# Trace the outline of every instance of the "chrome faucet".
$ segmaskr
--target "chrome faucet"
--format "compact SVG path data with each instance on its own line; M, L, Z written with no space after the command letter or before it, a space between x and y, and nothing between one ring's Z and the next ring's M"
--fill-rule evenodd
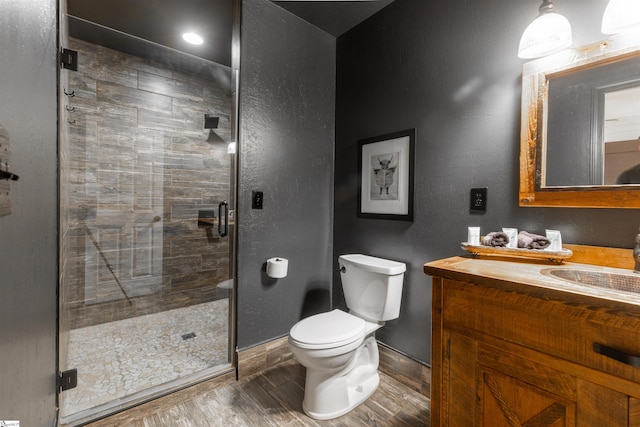
M633 252L635 263L634 273L636 273L640 274L640 234L637 234L635 240L636 244L634 249Z

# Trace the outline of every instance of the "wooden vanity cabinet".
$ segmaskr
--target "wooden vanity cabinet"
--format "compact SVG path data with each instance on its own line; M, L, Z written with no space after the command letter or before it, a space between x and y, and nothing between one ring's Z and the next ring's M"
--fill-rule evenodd
M632 354L640 354L640 314L621 310L618 304L599 303L595 299L485 278L452 279L452 274L437 275L439 270L425 267L425 272L434 275L433 282L431 426L469 427L474 426L497 427L533 426L594 427L640 426L640 369L614 360L594 351L593 342L621 349Z

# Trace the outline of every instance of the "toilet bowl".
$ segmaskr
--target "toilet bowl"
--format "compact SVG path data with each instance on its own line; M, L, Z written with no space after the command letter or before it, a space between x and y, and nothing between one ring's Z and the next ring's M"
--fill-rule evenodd
M384 321L398 317L403 276L406 269L404 264L363 255L344 255L339 258L342 282L349 313L338 309L309 317L298 322L291 328L288 340L293 356L306 368L305 391L302 410L310 417L319 420L333 419L347 413L366 400L376 391L380 381L378 372L379 354L374 332L384 325Z
M294 326L289 334L289 346L294 356L307 370L303 408L306 414L315 419L324 420L340 416L348 412L370 397L379 385L378 362L378 349L373 332L381 326L376 323L368 322L340 310L335 310L305 319Z

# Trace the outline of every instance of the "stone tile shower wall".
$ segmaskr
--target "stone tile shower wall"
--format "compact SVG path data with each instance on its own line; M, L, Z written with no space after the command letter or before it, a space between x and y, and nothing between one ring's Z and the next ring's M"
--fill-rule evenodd
M227 144L231 139L230 121L233 105L233 94L229 79L205 78L171 70L143 59L71 38L69 48L79 52L79 68L77 72L65 70L69 96L62 98L69 136L61 141L61 221L64 225L61 260L62 296L69 318L64 320L71 329L211 301L228 295L228 290L216 288L230 276L230 237L217 238L217 229L198 228L198 210L217 210L218 202L231 199L232 156L227 153ZM204 113L220 117L219 127L212 132L203 129Z

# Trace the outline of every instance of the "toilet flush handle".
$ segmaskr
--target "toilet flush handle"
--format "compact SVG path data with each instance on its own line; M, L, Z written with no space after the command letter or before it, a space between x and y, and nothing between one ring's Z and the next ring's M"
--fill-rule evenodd
M341 273L345 273L346 272L346 268L345 267L341 265L339 269L339 270Z

